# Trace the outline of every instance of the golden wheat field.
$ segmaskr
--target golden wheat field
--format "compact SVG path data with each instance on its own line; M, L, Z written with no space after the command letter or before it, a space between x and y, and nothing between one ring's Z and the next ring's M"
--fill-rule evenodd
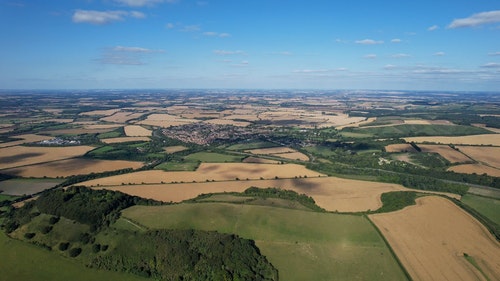
M53 139L53 137L33 134L26 134L24 135L20 135L14 136L11 138L18 139L22 139L20 140L13 141L9 142L6 142L0 143L0 148L15 146L27 143L38 142L40 141Z
M289 152L290 153L271 154L274 156L292 160L307 161L309 161L309 157L306 155L300 152Z
M89 151L94 149L94 147L88 146L53 147L35 147L13 146L13 147L0 148L0 169L3 169L35 164L59 160L77 157L82 155Z
M118 123L122 124L134 119L141 117L144 114L140 113L129 112L123 111L119 111L121 112L117 112L112 115L105 117L101 118L100 120L107 122Z
M382 193L395 191L410 190L400 185L354 180L331 177L320 177L312 178L308 178L267 180L246 180L218 182L202 182L192 183L192 182L172 184L149 184L114 186L105 186L93 187L100 189L104 188L123 192L128 194L157 200L167 202L179 202L196 197L201 194L224 192L242 192L246 189L252 186L262 188L272 187L295 191L301 194L306 194L314 199L317 205L329 211L350 212L360 212L370 210L375 210L381 207L382 203L380 197ZM444 194L458 199L459 195L449 194Z
M146 141L150 141L150 138L148 137L119 137L117 138L113 138L101 139L101 142L108 144L121 143L127 142Z
M474 173L480 175L484 174L485 173L491 176L500 177L500 169L495 168L481 164L462 164L464 165L459 165L451 167L448 170L458 173L472 174Z
M164 150L166 153L172 154L174 153L183 151L188 149L187 147L183 146L168 146L170 147L165 147Z
M476 161L495 168L500 168L500 147L485 147L463 146L456 147L463 153Z
M148 137L152 135L152 131L145 128L141 126L135 125L129 125L124 127L124 131L126 136L129 137Z
M404 266L414 280L441 280L445 281L476 280L500 280L500 243L489 233L485 227L471 216L450 201L440 197L428 196L417 200L417 205L408 207L400 211L389 213L370 215L370 219L375 223L385 237ZM479 271L469 260L473 259L480 269ZM469 261L463 255L467 254Z
M480 135L463 136L453 137L444 136L422 137L414 137L404 138L405 142L426 143L424 142L433 143L449 144L462 145L460 144L467 145L487 145L500 146L500 134L484 134Z
M74 175L79 175L124 169L128 168L137 169L143 166L142 162L115 160L101 160L78 158L74 158L47 163L31 165L23 167L4 170L1 172L6 174L24 177L37 177L35 178L49 177L53 178L58 177L66 177Z
M422 152L437 153L447 160L452 163L461 163L471 161L471 159L462 153L454 149L447 145L429 145L422 144L418 145L421 149Z
M141 124L160 127L166 127L183 125L187 124L200 122L200 120L184 118L169 114L164 114L154 113L156 114L152 114L148 115L147 119L136 123L137 124Z
M403 144L393 144L385 146L386 153L387 152L393 153L398 152L416 152L415 148L409 144L405 144L407 143Z
M245 127L250 125L251 123L249 122L237 121L229 119L211 119L203 122L216 125L231 125L241 127Z
M186 182L226 181L240 179L262 179L283 178L292 178L302 176L313 177L324 176L323 174L309 170L303 166L295 164L285 164L281 165L265 164L243 163L202 163L196 171L181 171L169 172L158 170L150 170L92 180L82 183L82 185L91 186L109 186L127 184L159 183Z

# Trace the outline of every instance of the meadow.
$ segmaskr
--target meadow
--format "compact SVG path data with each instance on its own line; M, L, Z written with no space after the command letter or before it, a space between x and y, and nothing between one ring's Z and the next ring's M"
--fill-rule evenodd
M216 230L223 233L234 233L244 238L255 240L262 254L279 270L280 280L408 280L380 236L365 217L361 216L338 215L260 206L239 205L222 203L195 203L153 207L135 206L123 211L123 217L137 222L149 228L158 229L166 228L185 229Z
M464 203L472 207L486 217L494 222L498 225L500 225L500 199L497 199L480 196L470 194L466 194L468 195L463 196L461 200Z

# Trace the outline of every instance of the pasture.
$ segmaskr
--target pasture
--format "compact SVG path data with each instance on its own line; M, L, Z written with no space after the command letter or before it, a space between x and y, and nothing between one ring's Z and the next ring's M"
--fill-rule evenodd
M479 134L481 135L459 136L445 136L423 137L406 137L403 139L407 142L424 143L446 144L465 145L485 145L500 146L500 134Z
M48 177L52 178L59 177L68 177L74 175L80 175L125 169L128 168L137 169L143 166L142 162L115 160L101 160L82 158L75 158L71 159L57 161L15 168L2 171L2 173L24 177L32 177L39 178Z
M87 152L92 150L95 147L87 146L52 147L34 147L14 146L3 148L0 149L0 169L4 169L22 166L42 163L60 160L77 157L83 155Z
M428 196L417 199L417 204L396 212L370 215L370 219L374 222L385 237L398 257L414 280L497 280L500 276L500 244L478 221L450 201L440 197ZM470 256L481 270L479 270L465 258Z
M214 230L224 233L234 233L244 238L253 239L263 255L279 270L280 280L292 281L297 280L406 280L405 276L379 235L364 216L339 215L278 208L220 203L195 203L153 207L135 206L123 211L123 217L139 223L150 228L157 229L161 228Z
M461 201L466 204L473 208L500 226L500 199L496 199L479 196L468 194L462 197Z

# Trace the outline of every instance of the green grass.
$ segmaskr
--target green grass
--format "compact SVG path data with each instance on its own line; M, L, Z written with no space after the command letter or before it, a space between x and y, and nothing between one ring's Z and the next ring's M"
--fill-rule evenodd
M14 178L16 179L11 179L0 182L0 190L4 190L2 195L8 195L21 196L25 194L28 195L36 193L53 187L63 182L65 180L51 179L32 179Z
M374 136L373 134L366 132L360 133L362 132L351 132L343 131L339 133L341 134L340 135L345 138L370 138Z
M270 142L262 141L256 141L254 142L248 142L236 144L232 145L227 148L229 150L247 150L256 149L273 147L278 146L275 144Z
M470 126L454 125L455 126L445 125L431 125L409 124L402 125L398 125L372 128L368 127L352 128L348 128L348 130L343 130L342 135L345 136L345 132L349 132L361 134L368 134L380 138L402 137L425 136L457 136L481 134L488 134L492 132L482 128Z
M47 280L56 281L68 281L66 280L85 281L89 280L98 281L119 280L128 281L151 280L138 277L138 276L108 271L92 269L86 267L78 261L64 257L55 252L52 252L30 244L9 238L2 232L0 232L0 280L33 281L43 281Z
M198 152L189 155L185 157L186 160L193 161L197 161L213 163L234 162L241 162L244 157L245 156L238 156L222 154L218 153L208 152Z
M102 133L98 135L98 138L101 139L114 138L121 137L124 135L119 132L115 131L111 131L111 132Z
M473 208L483 215L497 224L500 225L500 200L496 199L483 197L469 194L467 194L462 197L462 202Z
M171 171L195 171L198 166L198 162L166 162L156 165L154 169L158 170Z
M14 196L2 194L0 194L0 202L9 201L15 200L15 199L19 198L18 196Z
M135 206L123 211L123 216L153 229L164 228L214 230L225 233L234 233L244 238L253 239L262 252L279 271L280 279L289 281L298 280L406 280L406 277L379 234L364 216L343 215L259 206L221 203L195 203L153 207Z

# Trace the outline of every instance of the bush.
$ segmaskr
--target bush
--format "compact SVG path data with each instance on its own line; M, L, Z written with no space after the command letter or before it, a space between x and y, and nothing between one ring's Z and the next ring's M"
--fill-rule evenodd
M92 247L92 249L94 253L98 253L101 249L101 245L99 244L94 244Z
M53 227L51 226L45 226L40 229L40 230L42 234L46 234L50 232L51 231Z
M71 257L76 257L81 254L82 250L81 248L72 248L71 250L70 248L69 255Z
M60 217L52 216L49 220L49 224L53 225L57 223L60 219Z
M66 251L69 247L70 243L68 242L61 242L58 247L60 251Z
M33 239L31 238L35 237L36 234L34 233L25 233L24 236L26 239Z

